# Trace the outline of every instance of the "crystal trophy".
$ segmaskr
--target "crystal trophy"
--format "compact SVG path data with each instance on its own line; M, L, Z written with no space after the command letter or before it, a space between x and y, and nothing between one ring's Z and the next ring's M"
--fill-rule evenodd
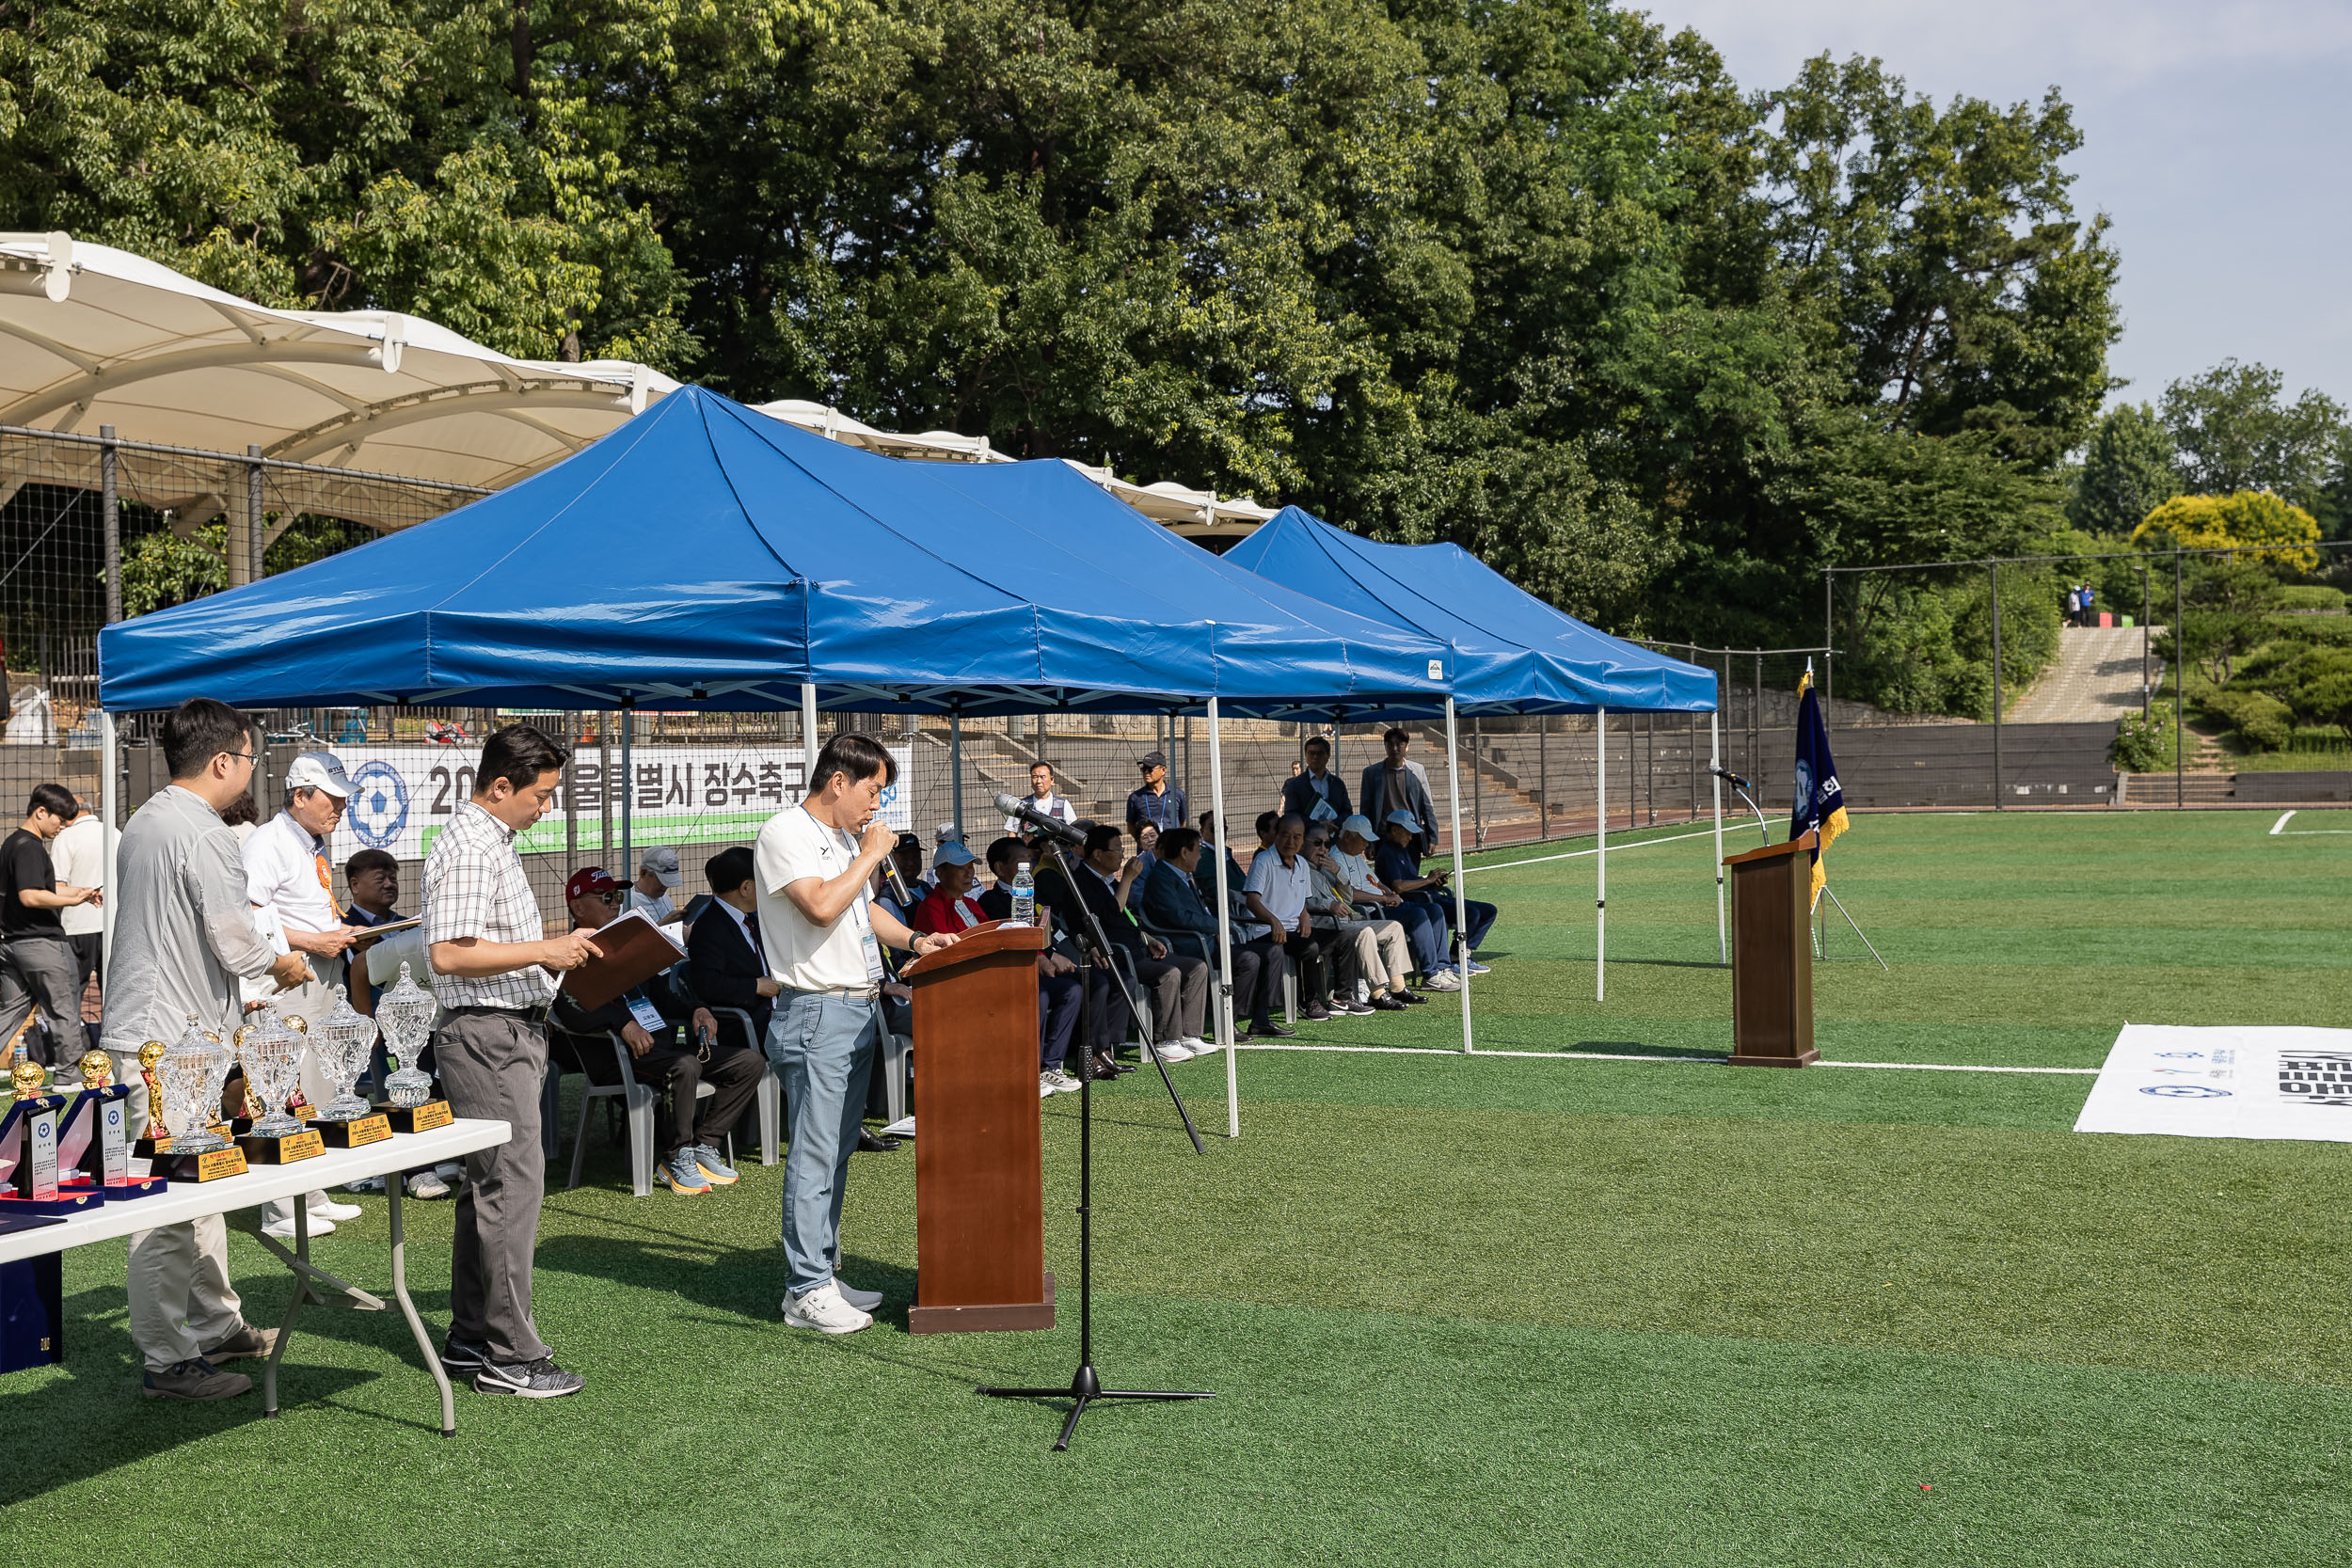
M389 1120L356 1093L356 1085L365 1067L377 1033L376 1022L352 1008L342 987L335 987L335 1006L309 1026L308 1037L318 1064L338 1091L333 1099L318 1110L310 1124L329 1148L357 1148L390 1137Z
M322 1138L285 1108L298 1083L305 1038L281 1021L275 1006L266 1004L234 1037L246 1082L248 1102L255 1118L239 1144L253 1164L282 1164L324 1153Z
M448 1125L453 1118L448 1101L435 1097L433 1077L416 1065L428 1041L437 1005L431 993L414 983L409 965L403 962L397 982L386 990L377 1002L374 1013L397 1069L385 1078L386 1112L395 1132L419 1132Z
M58 1117L65 1100L44 1092L46 1073L38 1064L21 1061L10 1070L15 1098L0 1119L0 1216L72 1214L98 1206L103 1198L89 1187L60 1186L57 1152Z
M217 1037L202 1030L195 1015L188 1015L184 1033L166 1050L158 1063L158 1077L164 1093L166 1124L174 1130L168 1148L181 1168L174 1173L179 1180L202 1181L243 1173L247 1168L244 1153L223 1137L212 1123L232 1059L230 1050Z

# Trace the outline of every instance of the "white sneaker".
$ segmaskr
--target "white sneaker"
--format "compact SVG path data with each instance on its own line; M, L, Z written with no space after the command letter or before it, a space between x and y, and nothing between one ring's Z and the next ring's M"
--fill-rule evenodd
M1180 1040L1156 1044L1153 1049L1161 1061L1170 1064L1180 1063L1189 1059L1197 1053Z
M787 1326L814 1329L829 1335L843 1335L858 1331L873 1323L870 1314L848 1303L834 1281L829 1281L806 1292L787 1296L782 1304Z
M274 1213L265 1219L261 1228L262 1234L280 1240L292 1240L295 1238L294 1220L290 1209L282 1217ZM307 1232L313 1239L333 1233L337 1227L333 1221L312 1215Z
M1451 970L1439 970L1428 974L1423 980L1422 990L1452 992L1461 990L1461 981Z
M1216 1048L1212 1042L1196 1036L1184 1036L1177 1042L1187 1049L1194 1057L1213 1053Z
M1064 1069L1055 1069L1041 1074L1041 1093L1077 1093L1083 1087L1079 1081Z
M881 1306L883 1298L881 1292L863 1290L850 1286L836 1276L833 1283L840 1297L853 1308L869 1314Z
M366 1212L362 1206L333 1201L323 1193L310 1194L309 1212L314 1222L322 1219L331 1222L342 1222L359 1217Z
M407 1180L406 1192L410 1197L421 1199L437 1199L449 1197L452 1193L451 1187L439 1178L435 1171L419 1171Z

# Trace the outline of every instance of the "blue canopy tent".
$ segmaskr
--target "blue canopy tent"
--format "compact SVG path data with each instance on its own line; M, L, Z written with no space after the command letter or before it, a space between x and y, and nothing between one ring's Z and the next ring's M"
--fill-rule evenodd
M1604 758L1608 712L1707 712L1720 762L1715 673L1600 632L1529 594L1455 545L1401 546L1372 541L1335 527L1296 507L1287 507L1227 553L1225 560L1335 606L1438 639L1451 648L1455 674L1452 700L1463 712L1514 714L1594 713ZM1607 767L1598 768L1596 998L1605 999ZM1727 959L1721 865L1721 791L1715 786L1719 958Z
M1119 507L1134 536L1104 536L1103 517L1058 531L1019 511L1013 490L987 503L943 480L956 470L856 451L689 387L558 466L444 516L278 577L104 628L99 642L105 780L115 780L113 713L167 707L199 694L246 707L405 704L552 707L800 709L811 750L818 707L966 715L1036 710L1277 715L1356 704L1443 702L1449 672L1444 645L1410 629L1316 604L1185 545L1136 564L1166 531ZM1071 501L1071 492L1040 491L1042 506Z

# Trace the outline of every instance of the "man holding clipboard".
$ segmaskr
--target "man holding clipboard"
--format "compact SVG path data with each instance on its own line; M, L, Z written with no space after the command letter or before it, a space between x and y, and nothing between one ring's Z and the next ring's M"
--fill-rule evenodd
M772 978L780 984L765 1046L784 1085L791 1124L783 1196L783 1236L789 1289L783 1307L787 1325L844 1335L868 1326L882 1296L838 1282L838 1228L850 1155L855 1148L882 1024L879 991L884 973L881 943L923 954L952 943L956 935L917 934L868 898L870 879L898 843L898 833L878 816L882 791L895 781L895 762L869 736L838 734L818 752L803 802L772 816L758 834L754 856L761 946Z

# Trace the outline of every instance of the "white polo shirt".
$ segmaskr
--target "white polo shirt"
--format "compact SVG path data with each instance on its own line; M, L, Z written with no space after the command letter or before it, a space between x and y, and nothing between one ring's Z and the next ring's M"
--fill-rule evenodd
M254 906L273 911L285 925L311 932L328 931L342 924L331 894L331 871L326 853L326 842L310 833L284 811L251 833L241 849L249 897Z
M807 878L828 882L847 871L857 856L857 841L847 832L819 823L803 805L771 816L755 842L755 870L763 954L772 978L789 990L807 991L860 990L878 985L882 977L880 949L871 927L866 891L862 887L849 907L831 925L819 927L807 919L783 890L791 883Z
M1257 894L1279 923L1282 931L1295 931L1311 891L1311 868L1303 851L1286 867L1279 851L1269 847L1253 857L1245 884L1246 892Z

